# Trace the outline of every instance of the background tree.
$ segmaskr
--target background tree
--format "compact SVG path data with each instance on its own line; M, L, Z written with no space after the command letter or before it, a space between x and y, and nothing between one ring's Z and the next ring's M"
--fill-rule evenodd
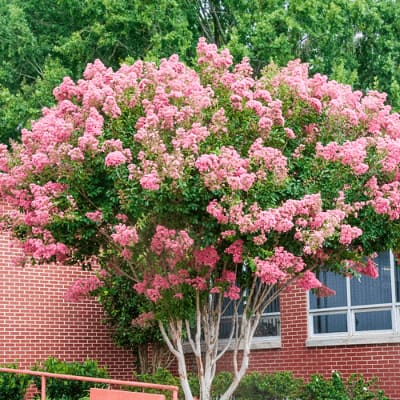
M233 381L222 396L223 400L231 396L247 370L252 339L264 309L287 287L293 285L325 295L332 292L317 280L314 272L322 268L344 274L365 274L377 276L373 259L375 252L388 249L399 250L399 208L400 118L385 105L385 95L374 91L366 95L318 74L309 78L307 65L294 61L281 70L273 63L256 78L247 59L235 65L227 48L218 53L216 46L201 39L197 47L198 57L196 70L186 67L175 55L161 61L160 65L138 61L115 72L97 60L85 68L84 78L75 83L68 77L54 91L57 103L55 108L45 110L42 118L32 124L32 130L22 130L22 144L14 143L11 154L2 145L0 155L0 193L14 208L6 221L22 244L23 252L35 262L81 263L85 268L95 263L106 270L130 280L136 291L148 299L153 311L137 318L155 317L165 342L177 361L182 387L187 399L192 399L185 359L184 341L188 342L196 359L201 398L208 400L218 361L232 344ZM228 345L220 348L218 339L221 319L233 307L233 323Z
M313 73L319 72L363 90L376 89L385 91L389 96L389 102L396 108L400 107L399 92L400 31L398 26L400 5L398 0L317 1L249 0L163 0L155 2L144 1L102 0L85 1L71 0L0 0L1 35L0 56L0 140L6 144L9 138L18 138L22 127L30 126L30 121L39 117L41 108L53 104L51 90L66 74L77 80L87 63L99 58L107 65L117 68L123 61L140 59L157 60L176 52L190 65L195 55L195 44L202 35L210 42L229 47L236 61L247 55L257 74L272 60L280 66L286 65L289 60L297 58L310 63Z

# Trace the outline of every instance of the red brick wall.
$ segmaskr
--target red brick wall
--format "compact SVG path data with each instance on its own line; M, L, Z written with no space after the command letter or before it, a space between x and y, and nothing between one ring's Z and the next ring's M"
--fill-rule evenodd
M381 388L385 390L385 394L392 400L400 400L400 386L399 382L400 360L400 344L389 344L338 346L314 347L306 347L305 343L307 338L307 298L303 291L293 289L288 293L281 294L281 349L276 349L252 351L250 362L250 370L263 372L286 371L293 371L296 377L308 378L312 374L321 374L327 377L331 375L332 370L338 370L345 378L352 373L361 373L367 378L378 377ZM231 370L231 361L227 355L218 366L220 370Z
M104 317L100 306L92 299L79 303L66 303L63 297L67 288L77 279L89 274L76 267L66 267L55 265L17 267L12 265L12 259L18 255L18 249L10 249L8 237L0 236L0 364L8 363L17 361L21 367L30 367L36 362L52 356L69 361L83 361L88 358L98 360L99 364L107 366L110 374L113 378L131 379L135 360L130 352L117 348L112 342L108 328L102 322Z

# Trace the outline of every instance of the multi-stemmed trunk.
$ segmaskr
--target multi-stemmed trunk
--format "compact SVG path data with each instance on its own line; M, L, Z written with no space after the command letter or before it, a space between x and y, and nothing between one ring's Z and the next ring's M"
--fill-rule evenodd
M195 326L190 326L189 320L171 320L167 325L159 324L162 335L168 347L177 360L180 382L186 400L193 400L193 394L189 382L185 355L193 356L196 362L200 391L200 400L210 400L212 383L216 374L217 363L228 351L232 356L232 365L233 381L219 399L227 400L232 396L248 368L252 340L260 320L261 316L267 305L276 299L280 291L273 287L258 284L255 279L252 286L241 300L232 301L227 305L222 295L216 294L210 294L207 300L202 303L200 294L196 294L196 311ZM233 305L232 326L229 339L221 341L219 339L221 318L225 315L228 307ZM239 308L243 304L243 313L239 316Z

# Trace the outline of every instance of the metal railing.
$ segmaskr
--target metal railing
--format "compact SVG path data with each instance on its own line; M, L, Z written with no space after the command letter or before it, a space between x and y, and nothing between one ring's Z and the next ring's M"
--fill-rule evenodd
M0 368L0 372L22 374L41 377L41 400L46 400L46 378L52 378L70 380L77 380L86 382L101 383L108 385L139 387L143 389L150 389L170 391L172 394L172 400L178 400L178 387L176 386L142 382L118 380L112 379L89 377L62 374L58 374L39 371L35 371L9 368Z

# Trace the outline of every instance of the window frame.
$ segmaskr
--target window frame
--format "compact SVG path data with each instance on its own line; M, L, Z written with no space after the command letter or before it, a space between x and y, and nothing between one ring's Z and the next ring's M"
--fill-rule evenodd
M394 343L400 342L400 298L397 302L396 295L396 287L395 260L392 251L390 251L390 275L391 303L383 303L363 305L351 305L351 286L349 277L343 277L346 281L346 306L333 307L321 309L311 309L310 294L307 295L307 316L308 338L306 342L306 346L321 346L357 344ZM373 312L376 311L390 311L391 315L392 329L367 330L356 330L356 314L364 312ZM336 314L346 314L347 328L347 332L321 333L314 333L314 317L321 315L333 315Z
M263 312L260 320L259 324L262 323L263 318L272 319L276 319L277 331L278 331L277 335L265 336L254 336L251 345L251 349L258 349L281 348L281 323L280 302L279 295L277 299L278 303L278 307L279 311L267 312ZM221 338L221 336L218 340L221 348L225 347L229 340L228 338ZM224 320L228 320L233 317L230 315L226 315L221 317L221 322ZM239 319L241 318L241 314L239 314Z

